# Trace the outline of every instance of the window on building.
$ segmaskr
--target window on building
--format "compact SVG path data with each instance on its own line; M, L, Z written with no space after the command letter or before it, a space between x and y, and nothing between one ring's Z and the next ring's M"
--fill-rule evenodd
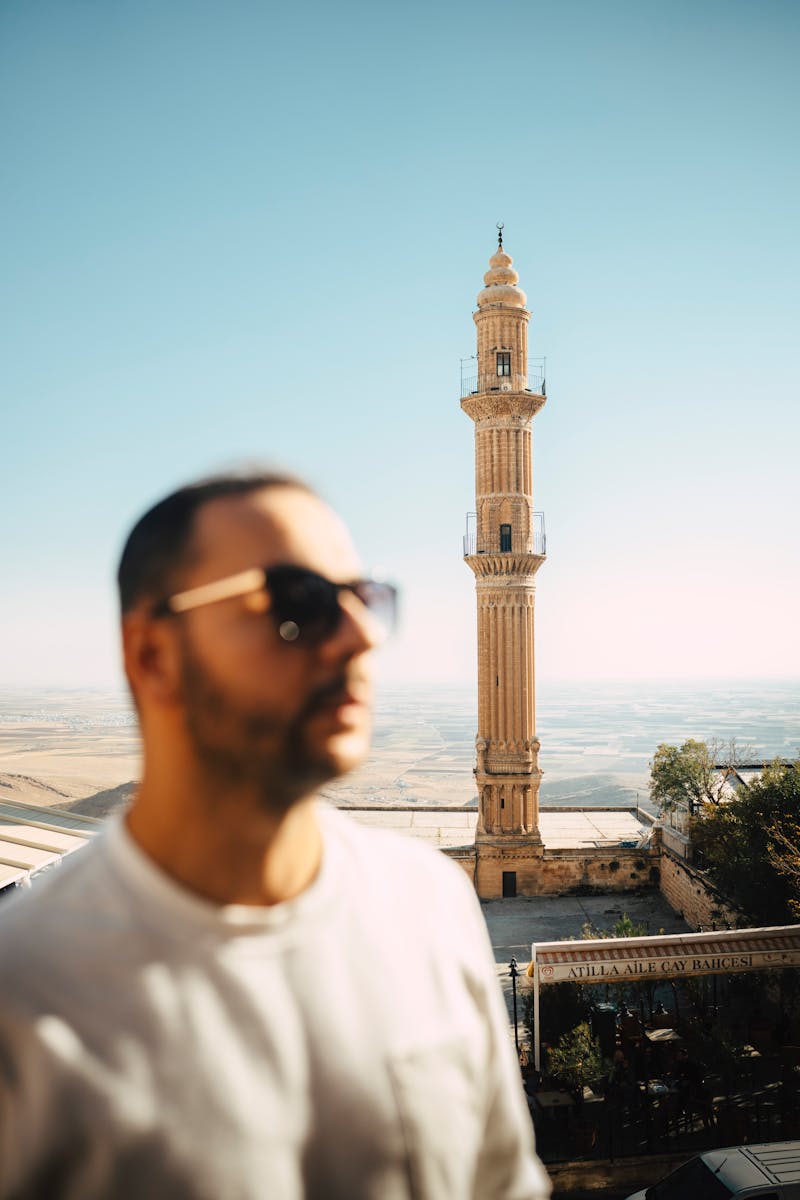
M510 524L500 524L500 552L510 552L512 549L512 528Z
M505 351L496 353L497 369L497 376L510 376L511 372L511 356L510 352Z
M502 896L505 898L514 898L517 894L517 873L514 871L504 871L502 874Z

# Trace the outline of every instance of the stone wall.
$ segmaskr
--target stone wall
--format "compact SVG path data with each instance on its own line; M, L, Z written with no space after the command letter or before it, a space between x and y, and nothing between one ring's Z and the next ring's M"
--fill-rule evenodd
M528 853L480 843L477 856L476 887L481 899L500 898L503 894L503 873L514 872L516 876L516 894L527 896L550 896L587 893L619 893L652 886L657 882L657 857L649 850L616 847L583 849L562 849L530 848Z
M482 899L500 898L503 894L503 873L513 871L516 875L516 893L522 896L548 896L595 893L622 893L655 886L660 890L674 911L683 917L692 929L733 928L738 924L736 913L727 906L722 896L698 870L664 846L656 839L653 846L647 849L614 847L585 849L531 849L527 854L493 846L479 845L476 861L462 862Z
M630 1193L649 1186L687 1160L690 1155L686 1150L671 1154L645 1154L636 1157L607 1160L576 1161L560 1163L547 1163L546 1168L557 1195L576 1193L582 1196L597 1191L600 1196L608 1195L608 1188L613 1188L615 1196Z
M565 849L545 851L543 858L544 876L548 894L561 891L577 891L588 889L599 892L625 892L653 885L657 878L652 872L657 863L650 851L634 848L611 847L607 849L579 850Z
M716 927L721 928L732 928L737 924L737 916L725 903L720 893L691 865L664 846L662 851L660 865L660 890L674 911L682 916L693 929Z
M685 859L686 848L673 849L658 826L650 845L644 849L617 846L575 849L551 849L532 843L515 847L479 837L477 845L443 849L444 853L463 869L483 900L503 897L503 872L514 872L516 876L516 894L520 896L551 896L596 893L622 893L657 886L673 910L684 918L691 929L730 928L737 926L737 915L702 874Z

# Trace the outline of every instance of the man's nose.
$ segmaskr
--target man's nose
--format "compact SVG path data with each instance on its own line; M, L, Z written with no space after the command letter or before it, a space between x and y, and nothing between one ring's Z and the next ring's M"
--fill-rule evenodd
M353 592L343 589L339 593L340 618L335 630L320 646L321 655L336 659L348 658L375 648L385 639L385 634L379 622L366 606Z

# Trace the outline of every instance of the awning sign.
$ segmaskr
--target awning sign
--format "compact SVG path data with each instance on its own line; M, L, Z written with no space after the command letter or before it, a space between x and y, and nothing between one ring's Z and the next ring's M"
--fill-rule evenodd
M800 952L779 954L765 952L739 955L712 955L610 962L542 964L539 968L541 983L573 982L584 983L627 981L646 978L650 979L779 968L800 965Z
M583 984L665 980L683 977L792 967L800 965L800 925L773 929L756 929L644 938L610 939L540 944L533 944L529 975L536 973L541 984L568 982Z

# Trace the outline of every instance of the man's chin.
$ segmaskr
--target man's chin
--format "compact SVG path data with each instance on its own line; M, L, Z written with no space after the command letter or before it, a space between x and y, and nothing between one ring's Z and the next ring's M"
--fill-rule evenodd
M341 777L361 765L368 755L370 743L368 735L363 731L348 729L329 734L322 743L318 743L309 753L309 759L317 764L321 771L325 771L326 778L323 782Z
M361 765L367 756L370 748L372 724L368 710L363 705L353 702L347 702L339 705L326 706L313 713L305 725L303 738L305 751L308 761L326 765L330 779L338 777Z

